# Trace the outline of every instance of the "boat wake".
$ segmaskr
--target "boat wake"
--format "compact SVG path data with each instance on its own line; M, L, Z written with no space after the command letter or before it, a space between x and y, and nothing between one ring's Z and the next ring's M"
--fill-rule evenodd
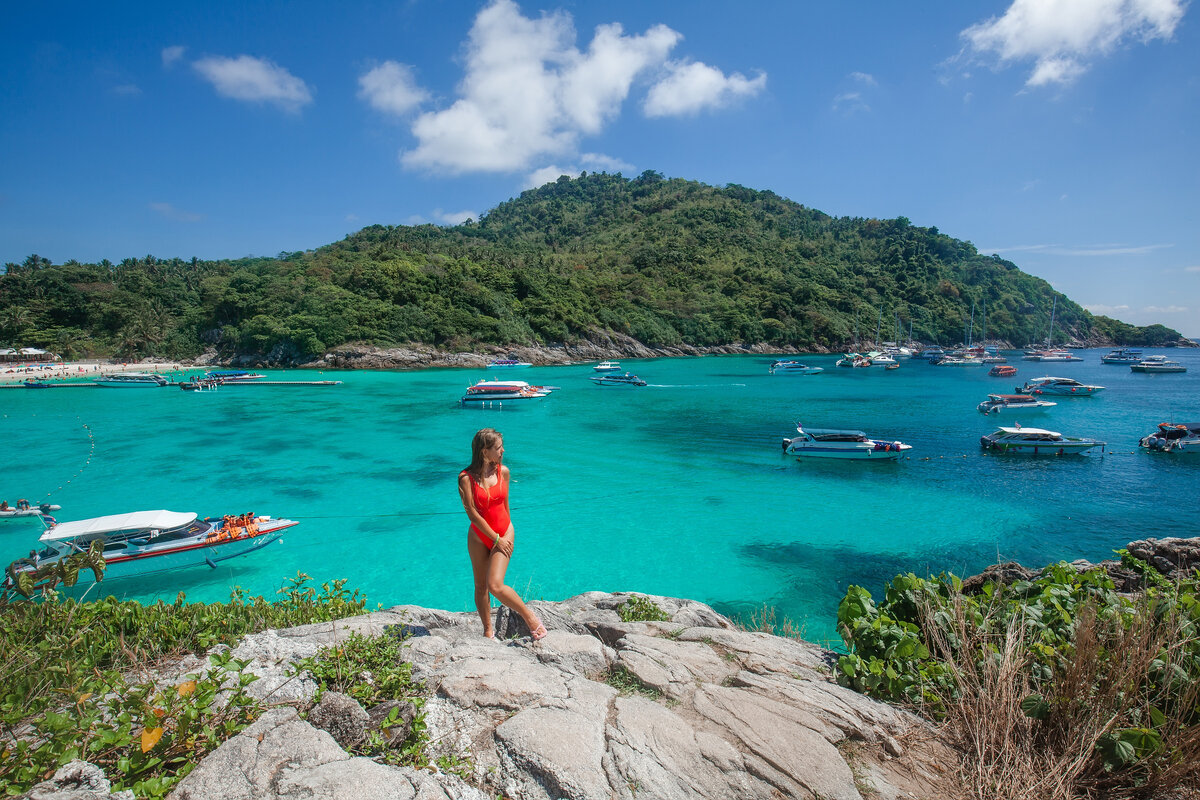
M648 387L659 388L714 388L730 386L739 387L744 387L748 384L742 383L734 383L730 384L647 384Z

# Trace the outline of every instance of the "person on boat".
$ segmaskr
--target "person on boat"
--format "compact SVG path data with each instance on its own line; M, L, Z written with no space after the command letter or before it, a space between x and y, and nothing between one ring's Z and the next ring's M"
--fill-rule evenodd
M30 510L30 504L28 500L22 498L17 501L17 510Z
M9 510L9 506L6 500L2 500L4 501L0 501L0 511L5 511Z
M458 487L461 501L471 523L468 532L468 549L473 571L475 604L487 638L494 638L489 593L524 620L535 640L543 639L548 633L540 618L527 607L515 591L504 583L506 571L513 554L515 530L510 520L509 498L510 470L501 463L504 451L502 435L494 429L485 428L476 432L472 441L472 461L458 476Z

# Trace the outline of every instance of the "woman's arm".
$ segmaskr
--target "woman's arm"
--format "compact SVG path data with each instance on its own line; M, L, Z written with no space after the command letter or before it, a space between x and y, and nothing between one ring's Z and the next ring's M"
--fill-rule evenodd
M465 510L470 520L481 531L495 542L499 541L501 535L494 531L475 507L473 496L470 485L470 479L468 475L462 474L459 479L459 493Z

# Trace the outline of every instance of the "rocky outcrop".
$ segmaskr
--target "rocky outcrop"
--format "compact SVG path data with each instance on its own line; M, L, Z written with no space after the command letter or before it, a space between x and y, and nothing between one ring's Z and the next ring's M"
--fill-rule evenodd
M484 639L477 615L403 606L359 617L246 637L234 651L262 678L248 689L269 702L287 702L217 749L175 788L174 800L201 798L455 798L466 800L502 795L523 800L642 798L937 798L954 796L953 781L942 771L952 762L916 717L838 686L830 679L830 653L802 641L740 630L706 605L684 600L652 598L671 618L663 622L621 622L617 610L629 595L589 593L559 603L532 603L551 633L535 643L519 620L502 608L496 613L497 640ZM408 635L406 657L429 693L424 716L433 756L449 756L472 766L468 782L452 775L388 766L347 754L333 737L296 713L311 706L312 682L288 675L294 662L351 635ZM329 719L354 721L345 735L352 738L365 715L338 698Z
M1200 569L1200 538L1186 538L1170 537L1161 539L1153 538L1131 542L1125 548L1131 555L1147 564L1171 582L1194 577L1196 569ZM1025 580L1035 580L1043 571L1031 569L1014 562L1006 562L1001 564L990 566L981 573L963 580L963 591L969 594L978 593L986 583L1005 585ZM1118 591L1128 593L1137 592L1145 587L1145 578L1141 573L1124 565L1118 560L1105 560L1096 564L1080 559L1070 565L1081 572L1098 567L1105 569Z
M101 769L89 763L81 761L72 761L58 769L51 778L36 785L25 797L29 800L134 800L135 794L129 790L111 793L111 785Z

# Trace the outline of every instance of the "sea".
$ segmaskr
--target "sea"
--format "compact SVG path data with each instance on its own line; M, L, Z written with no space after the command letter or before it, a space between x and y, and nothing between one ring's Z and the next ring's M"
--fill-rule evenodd
M1036 566L1062 559L1099 561L1136 538L1199 535L1200 458L1143 452L1136 443L1159 423L1200 420L1200 349L1148 350L1187 364L1185 374L1141 374L1099 361L1104 350L1079 351L1085 361L1042 365L1009 355L1017 379L989 377L986 367L935 367L913 359L895 370L834 368L835 356L800 356L825 372L809 376L768 374L772 357L755 355L622 360L622 366L647 381L645 388L597 387L592 363L511 370L329 371L268 370L270 381L341 380L337 386L227 386L215 391L74 388L0 390L0 497L60 504L59 522L138 510L167 509L216 516L249 512L299 520L280 542L243 558L165 575L105 581L87 595L172 601L181 590L191 601L226 601L235 587L272 599L299 572L316 584L341 579L367 597L370 609L408 603L453 610L473 609L466 518L455 486L477 428L494 427L504 435L517 545L507 580L526 600L558 600L593 589L694 598L744 622L772 615L814 641L836 645L836 606L852 583L876 593L897 573L969 575L1003 559ZM809 427L857 429L877 438L913 445L901 460L890 462L803 461L783 454L781 443L799 423ZM1057 457L996 455L980 450L980 436L1013 421L1108 442L1088 455ZM1096 396L1061 398L1045 413L985 418L975 407L991 393L1011 393L1019 381L1046 374L1108 387ZM457 404L466 387L485 377L506 377L559 388L542 400L483 410ZM0 561L28 555L41 531L36 519L0 520Z

